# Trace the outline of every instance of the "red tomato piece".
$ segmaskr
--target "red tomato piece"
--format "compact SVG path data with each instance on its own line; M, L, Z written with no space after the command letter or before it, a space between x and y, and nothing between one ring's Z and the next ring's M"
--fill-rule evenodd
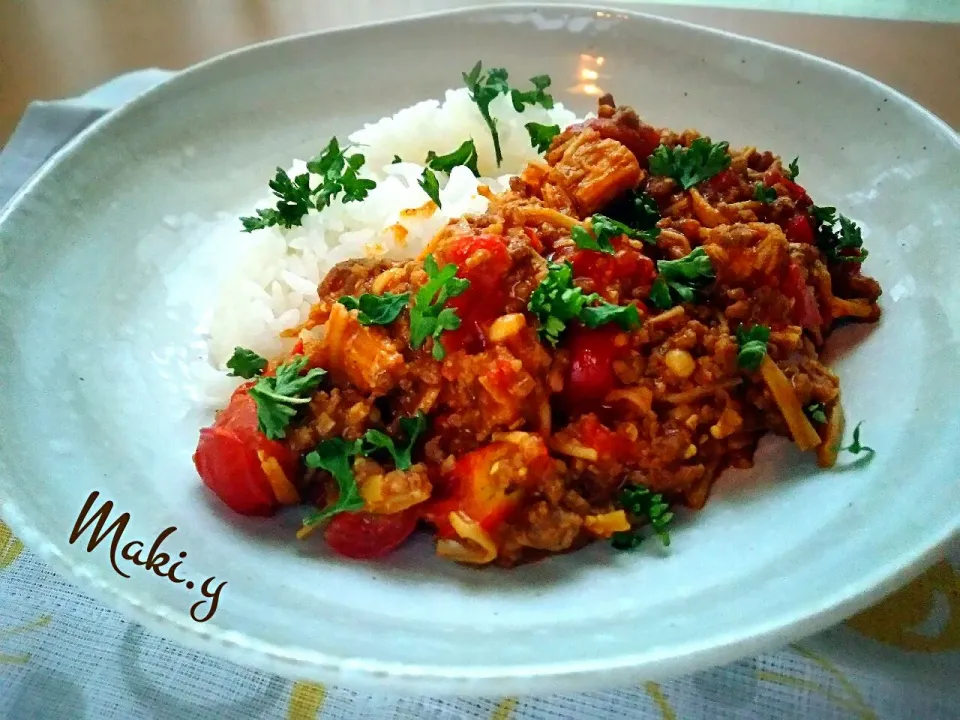
M708 179L705 184L706 188L714 191L719 194L739 184L739 175L729 168Z
M231 431L218 426L200 430L200 439L193 459L198 472L206 486L212 491L233 511L243 515L270 516L276 511L278 504L255 449L242 441Z
M601 400L615 387L617 381L613 368L614 361L624 352L615 342L621 330L612 324L595 329L579 328L572 331L569 338L570 362L569 378L564 391L569 401L577 403Z
M503 237L495 235L463 236L443 248L438 254L437 262L440 267L453 262L459 267L457 276L469 280L471 285L464 293L450 300L447 306L454 308L461 320L461 325L457 330L444 333L442 337L444 348L449 352L462 349L469 353L475 353L483 350L485 342L484 325L500 315L507 297L503 281L511 263Z
M342 513L332 518L324 530L324 537L329 546L340 555L354 559L371 559L385 556L401 545L415 530L418 520L419 511L415 508L410 508L401 512L385 515L362 512L354 513Z
M571 256L575 277L589 278L593 280L597 289L602 290L615 283L621 283L631 289L637 287L651 285L655 276L655 268L652 260L630 246L615 239L613 244L617 249L614 255L592 250L578 250Z
M236 512L247 515L269 515L276 511L278 503L262 467L258 452L276 459L288 478L294 478L298 468L296 456L282 443L269 439L258 430L256 401L249 395L250 382L242 385L235 390L227 406L217 416L213 426L202 430L197 449L193 457L195 465L202 480L223 502Z
M797 183L787 178L778 170L772 168L764 173L763 180L764 184L768 187L772 187L773 185L780 184L786 189L789 196L796 202L804 204L809 204L809 199L805 189Z
M800 268L795 262L791 262L782 286L782 292L795 301L791 314L791 319L802 327L807 328L819 328L823 321L816 298L812 288L806 285Z
M580 432L581 442L586 446L596 450L600 458L616 461L621 461L629 455L629 446L623 438L600 422L596 415L591 413L581 417L578 424Z
M791 242L809 244L814 244L814 233L808 216L803 213L798 213L789 219L784 226L784 232L787 238Z

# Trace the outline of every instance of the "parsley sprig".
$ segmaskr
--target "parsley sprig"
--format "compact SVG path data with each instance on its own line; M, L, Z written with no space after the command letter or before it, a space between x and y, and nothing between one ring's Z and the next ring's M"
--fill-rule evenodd
M375 181L359 177L357 173L365 161L365 157L358 153L346 157L340 148L337 138L333 137L321 154L307 163L307 171L292 178L279 166L275 177L268 185L278 199L275 208L256 209L257 216L241 217L244 231L248 232L276 225L286 228L302 225L302 220L312 206L321 211L328 206L333 199L342 194L344 203L363 200L376 185ZM315 188L311 188L310 173L320 176L320 184Z
M267 359L253 351L239 346L236 346L232 357L227 361L226 365L231 371L229 375L235 377L240 377L245 379L249 379L262 374L268 363Z
M530 82L534 85L534 89L529 91L524 92L517 89L511 89L511 98L514 109L518 112L523 112L526 106L533 106L538 105L546 109L552 109L554 105L553 97L545 91L551 84L551 78L545 74L530 78Z
M762 203L767 204L774 202L777 198L777 191L772 187L768 187L761 182L757 182L754 186L754 199Z
M855 454L867 453L871 456L875 454L876 451L871 447L867 446L861 444L860 436L861 422L854 429L850 445L841 448L841 450Z
M490 105L500 94L510 94L513 105L517 112L522 112L526 106L539 105L547 109L553 108L554 104L553 97L545 90L552 83L548 75L541 75L530 79L535 89L525 92L510 88L508 81L508 72L503 68L491 68L487 72L483 71L482 62L478 61L469 73L462 73L462 77L472 100L477 106L491 134L493 142L497 166L501 165L503 159L496 119L490 113Z
M715 277L712 262L701 245L685 256L675 260L659 260L657 266L659 275L653 284L649 296L652 303L660 309L666 310L679 303L695 301L697 292L701 290Z
M362 509L364 505L352 468L354 459L358 456L369 456L378 451L385 450L391 455L398 470L410 469L412 451L418 438L426 429L426 417L421 411L414 416L400 419L399 424L405 438L396 440L381 431L372 429L367 431L362 438L352 441L336 438L323 441L304 459L308 468L325 470L331 474L338 486L339 494L337 501L324 508L313 511L303 522L304 529L311 528L342 512L354 512Z
M863 246L863 242L859 226L847 217L836 212L836 208L827 206L812 206L811 214L816 222L815 233L818 245L832 262L862 262L868 255L868 251ZM839 222L839 230L834 226Z
M534 122L524 124L530 138L532 146L536 149L538 153L545 153L549 148L554 138L560 133L560 129L559 125L546 125Z
M351 296L343 296L337 301L348 309L358 311L357 319L363 325L386 325L392 323L407 305L411 293L394 294L388 293L377 295L365 293L356 298Z
M437 155L433 150L429 151L425 161L425 165L435 171L450 173L454 167L462 165L470 169L476 177L481 177L477 166L478 155L474 141L472 138L463 143L455 150L445 155Z
M595 328L610 322L617 322L625 331L640 326L639 314L635 305L618 306L605 301L597 293L585 294L582 289L573 284L573 269L570 263L548 263L548 274L531 295L527 308L540 320L539 334L542 339L556 346L562 333L571 321L579 320L588 327Z
M434 172L428 168L424 168L421 177L418 181L419 185L430 198L437 205L437 209L441 207L440 192L439 182Z
M770 328L763 325L756 325L746 329L743 325L737 328L736 335L739 347L737 361L740 368L748 370L757 370L763 358L766 353L770 335Z
M787 168L784 173L788 179L792 181L796 179L800 172L798 162L799 158L795 157L789 164Z
M279 439L285 437L287 427L301 406L309 403L311 394L319 385L326 371L320 368L312 368L302 375L300 374L308 361L305 356L298 356L279 366L274 376L262 377L249 389L249 395L256 401L259 430L270 439Z
M824 403L818 402L816 403L812 403L805 407L804 410L807 416L812 420L820 424L827 424L826 409Z
M672 148L662 145L656 148L649 159L649 168L651 173L659 176L672 177L686 190L712 177L727 168L731 161L727 142L713 143L707 138L696 138L688 148L679 145Z
M592 234L580 225L574 227L571 232L571 237L578 248L598 251L614 256L615 250L612 244L612 239L622 235L654 244L660 232L659 228L654 228L646 230L636 230L603 214L594 214L591 219Z
M656 493L641 485L629 484L621 490L619 499L621 505L631 519L632 528L628 531L616 532L611 541L614 548L620 550L631 550L637 548L644 540L641 530L644 524L649 524L662 543L666 547L670 545L669 526L675 516L669 509L669 505L665 502L662 494Z
M413 349L419 349L429 336L434 338L432 356L439 361L445 357L445 351L440 341L441 334L446 330L456 330L462 322L454 309L445 307L446 301L465 292L470 285L471 281L456 277L457 266L451 263L440 269L431 253L424 259L424 268L430 280L416 293L410 312L410 344Z

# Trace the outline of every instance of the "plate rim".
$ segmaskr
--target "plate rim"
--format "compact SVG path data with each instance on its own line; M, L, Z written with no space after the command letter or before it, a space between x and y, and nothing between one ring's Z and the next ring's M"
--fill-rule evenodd
M115 579L92 564L77 564L66 557L55 542L42 533L9 497L0 498L0 516L25 546L67 581L147 629L180 644L258 670L296 678L303 677L350 686L432 693L436 695L479 695L584 690L630 682L642 671L646 678L658 679L729 662L816 633L875 603L921 573L941 556L946 545L960 534L960 514L929 542L901 553L893 563L861 576L858 584L841 586L814 612L796 618L782 617L736 632L712 636L712 642L701 641L596 660L512 665L457 666L423 665L330 655L320 651L290 652L292 648L263 642L212 623L198 624L167 606L151 607L150 595L125 590L119 577ZM0 229L28 195L82 145L183 79L242 54L284 44L313 41L326 36L390 26L400 27L433 19L500 14L511 11L554 13L566 10L584 13L608 12L627 20L678 27L775 51L841 73L849 79L883 91L908 106L960 150L960 135L939 117L903 93L855 69L809 53L762 40L681 20L629 9L589 3L561 3L512 2L489 6L475 5L287 35L233 49L180 70L95 121L59 149L24 183L0 211Z

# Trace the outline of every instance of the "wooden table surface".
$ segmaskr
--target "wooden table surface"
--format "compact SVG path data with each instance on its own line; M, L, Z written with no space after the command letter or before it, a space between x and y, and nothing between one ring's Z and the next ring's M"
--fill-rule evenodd
M75 95L120 73L148 66L178 69L236 47L289 34L449 8L479 4L482 0L171 0L0 0L0 144L5 142L29 101ZM600 0L600 5L628 7L708 25L802 49L867 72L919 101L956 128L960 126L960 25L838 18Z

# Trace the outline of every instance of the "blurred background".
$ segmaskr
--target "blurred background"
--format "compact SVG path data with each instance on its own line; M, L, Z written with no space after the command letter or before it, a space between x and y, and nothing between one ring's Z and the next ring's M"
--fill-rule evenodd
M0 146L4 144L29 101L75 95L120 73L143 67L181 68L236 47L279 36L456 7L497 4L503 0L0 0ZM653 4L628 0L599 0L593 4L611 7L627 7L708 25L806 50L865 71L918 100L956 127L960 124L960 0L679 0Z

